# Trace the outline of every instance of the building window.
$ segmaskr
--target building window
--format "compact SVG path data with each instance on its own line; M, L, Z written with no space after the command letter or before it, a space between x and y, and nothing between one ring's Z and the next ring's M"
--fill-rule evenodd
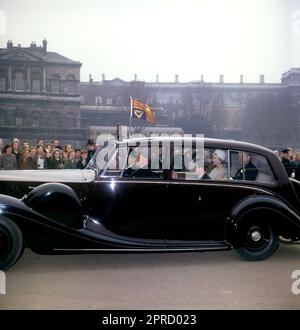
M75 126L75 115L72 113L67 113L66 118L66 122L65 127L74 128Z
M75 94L75 82L73 81L66 81L66 93L69 94Z
M65 92L68 94L75 94L76 90L76 84L75 77L73 75L69 75L66 77L65 86Z
M61 85L60 76L55 74L56 75L52 75L51 80L50 86L51 92L52 93L59 94L61 90Z
M108 98L106 102L107 105L112 105L112 99L110 98Z
M122 106L123 105L123 101L122 97L117 97L116 102L117 106Z
M32 82L32 91L38 93L40 93L41 85L41 81L38 79L33 79Z
M23 122L23 119L20 117L15 117L15 126L22 126Z
M18 91L24 91L25 87L25 85L24 74L21 72L19 72L15 74L15 90Z
M62 119L58 112L52 112L50 114L49 112L48 118L46 120L46 126L49 127L62 127Z
M7 115L6 111L2 110L0 110L0 126L2 126L6 125L7 119Z
M31 117L31 119L30 123L32 127L39 127L41 126L41 122L40 118L41 120L40 112L36 111L32 113L30 117Z
M102 97L100 96L96 96L95 99L95 104L97 105L101 105L102 103Z
M13 124L16 126L22 126L23 124L23 111L19 109L16 109L13 113Z
M2 77L0 79L0 90L2 91L6 90L6 79Z
M51 92L54 93L58 93L56 94L60 93L60 81L56 80L52 80L51 83Z

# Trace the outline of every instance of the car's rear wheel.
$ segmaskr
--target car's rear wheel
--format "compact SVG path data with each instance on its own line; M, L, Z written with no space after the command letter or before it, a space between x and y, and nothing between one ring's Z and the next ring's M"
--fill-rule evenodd
M0 217L0 270L6 270L9 268L19 259L23 252L24 248L24 243L22 233L16 224L6 218Z
M277 250L279 246L279 242L278 238L276 234L271 226L267 224L261 225L252 225L244 227L239 234L241 235L240 240L242 246L236 249L236 252L242 257L247 260L256 261L263 260L271 256Z

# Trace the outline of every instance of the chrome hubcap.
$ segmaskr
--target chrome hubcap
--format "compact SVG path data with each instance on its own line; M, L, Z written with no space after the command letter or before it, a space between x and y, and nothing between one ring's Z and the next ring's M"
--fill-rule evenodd
M261 238L262 236L260 232L256 230L251 233L251 238L254 242L258 242Z

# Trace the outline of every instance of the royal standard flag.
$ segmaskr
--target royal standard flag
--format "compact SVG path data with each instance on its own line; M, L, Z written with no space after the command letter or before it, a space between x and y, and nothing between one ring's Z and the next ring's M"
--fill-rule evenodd
M153 110L150 106L139 101L134 99L132 99L132 109L135 116L140 119L143 119L152 124L154 123L156 118Z

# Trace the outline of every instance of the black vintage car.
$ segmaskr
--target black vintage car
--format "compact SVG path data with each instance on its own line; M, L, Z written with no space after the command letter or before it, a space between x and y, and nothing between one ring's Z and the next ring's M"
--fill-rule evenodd
M108 146L98 150L85 170L76 170L0 171L0 270L8 269L20 258L25 246L40 254L96 253L107 252L171 252L225 250L233 248L243 257L249 260L262 260L272 255L278 247L280 240L292 243L300 239L300 182L289 178L280 161L271 150L255 145L236 141L196 138L158 138L132 139L121 142L110 142Z

